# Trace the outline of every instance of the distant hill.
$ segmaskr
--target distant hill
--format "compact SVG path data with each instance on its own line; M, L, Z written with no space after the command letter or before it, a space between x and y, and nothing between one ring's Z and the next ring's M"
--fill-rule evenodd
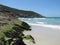
M35 12L31 11L20 10L13 8L3 5L0 5L0 14L1 12L3 16L5 16L10 17L8 16L15 18L21 17L22 18L43 18L45 16L42 16L42 15Z

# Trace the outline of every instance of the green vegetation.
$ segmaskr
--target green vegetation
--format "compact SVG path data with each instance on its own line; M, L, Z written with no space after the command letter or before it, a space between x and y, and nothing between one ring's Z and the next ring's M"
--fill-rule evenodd
M26 29L26 31L31 31L30 27L27 23L19 21L15 22L12 26L12 23L11 25L7 25L0 30L0 45L26 45L23 41L23 39L27 39L33 41L31 42L35 43L34 38L30 35L25 36L23 33ZM20 23L19 24L19 22L20 22Z

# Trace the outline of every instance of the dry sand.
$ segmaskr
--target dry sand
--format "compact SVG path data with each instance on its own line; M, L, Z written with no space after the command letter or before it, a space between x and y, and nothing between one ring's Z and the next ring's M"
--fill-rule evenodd
M34 38L36 42L36 44L33 44L32 42L25 40L24 40L27 45L60 45L60 29L53 28L45 27L41 26L31 25L32 31L28 31L23 33L26 35L32 35Z

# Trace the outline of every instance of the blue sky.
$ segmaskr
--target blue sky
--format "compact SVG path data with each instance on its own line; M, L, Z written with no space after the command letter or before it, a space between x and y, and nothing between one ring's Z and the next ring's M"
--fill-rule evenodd
M7 5L7 6L19 9L24 10L29 10L27 11L31 10L29 11L34 11L38 13L44 15L42 16L51 17L60 17L60 0L0 0L0 4Z

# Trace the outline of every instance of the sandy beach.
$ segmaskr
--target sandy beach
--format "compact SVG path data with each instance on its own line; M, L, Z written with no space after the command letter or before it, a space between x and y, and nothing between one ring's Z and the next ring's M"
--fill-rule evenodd
M32 35L34 38L36 42L35 44L32 43L32 42L24 40L27 45L56 45L60 45L60 28L56 28L54 27L52 28L48 26L49 27L47 27L40 25L35 25L31 24L32 31L28 31L23 33L26 35Z

